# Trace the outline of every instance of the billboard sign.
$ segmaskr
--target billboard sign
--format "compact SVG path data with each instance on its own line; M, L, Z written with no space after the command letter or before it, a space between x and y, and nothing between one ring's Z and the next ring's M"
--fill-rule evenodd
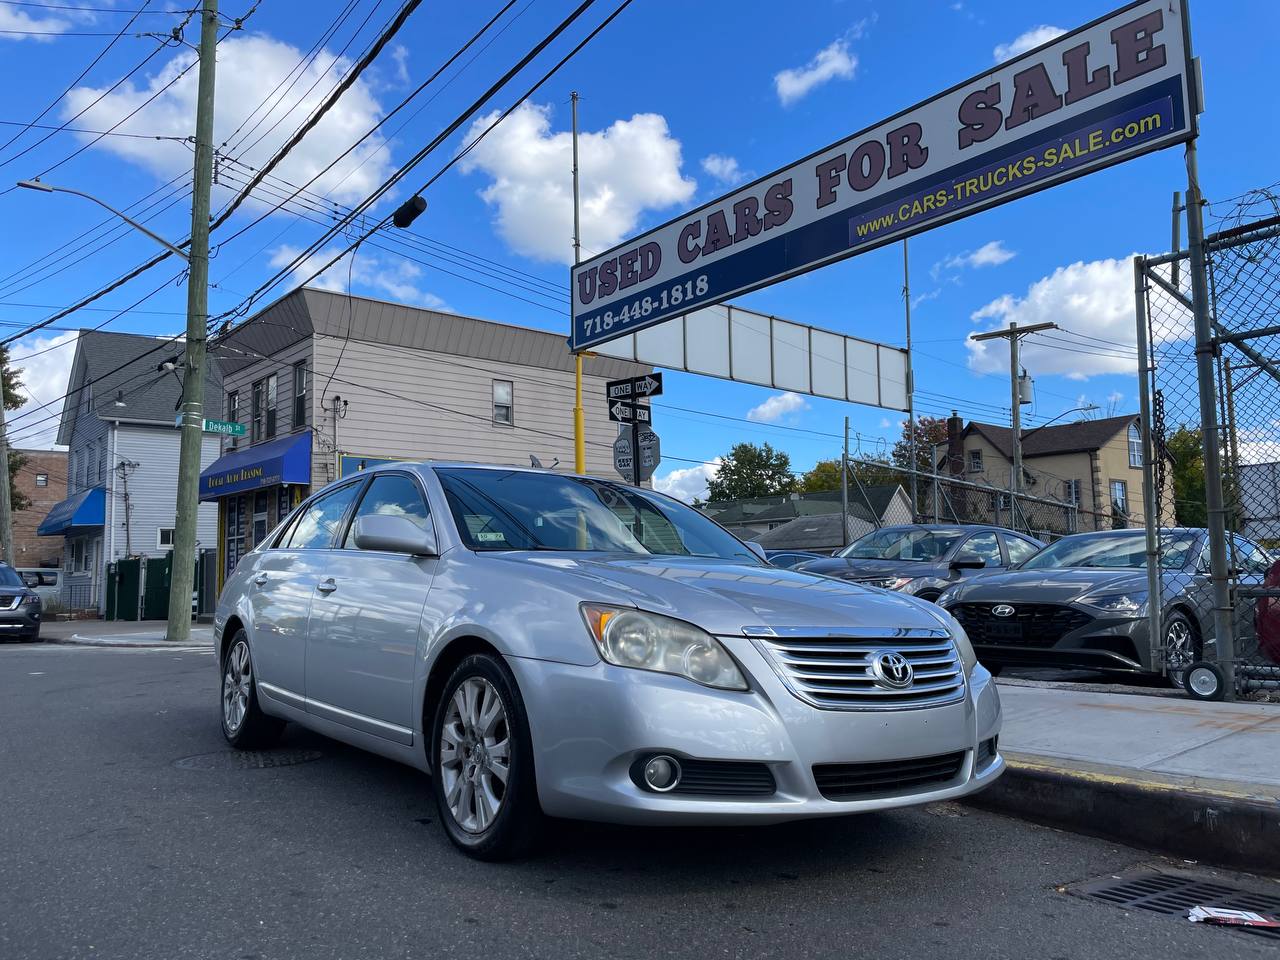
M1194 134L1195 100L1192 87L1184 0L1139 0L754 182L576 266L571 271L572 322L571 349L578 351L769 284L857 254L1122 161L1190 139Z

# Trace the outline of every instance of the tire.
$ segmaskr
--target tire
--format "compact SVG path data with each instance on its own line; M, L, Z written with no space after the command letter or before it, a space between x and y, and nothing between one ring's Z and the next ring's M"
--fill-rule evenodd
M285 726L285 720L263 714L258 701L256 674L254 670L251 651L245 631L241 629L234 634L223 658L221 668L220 711L222 732L228 743L236 749L255 749L270 746L278 739Z
M542 834L545 820L538 801L527 715L513 676L500 658L485 654L468 655L455 669L446 684L431 728L430 750L433 789L442 823L451 841L468 856L487 861L504 861L532 853ZM503 757L507 761L502 779Z
M1172 611L1165 618L1163 629L1163 645L1167 682L1176 689L1184 689L1185 681L1189 667L1194 663L1202 659L1202 644L1195 626L1186 615L1178 611Z
M1185 671L1184 688L1189 696L1193 699L1209 701L1220 701L1225 699L1226 689L1225 675L1218 665L1202 660L1191 664Z

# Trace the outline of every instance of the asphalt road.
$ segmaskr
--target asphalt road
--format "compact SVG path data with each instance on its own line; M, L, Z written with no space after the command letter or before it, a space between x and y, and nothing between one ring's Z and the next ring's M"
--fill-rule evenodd
M759 829L644 830L559 824L540 859L505 865L478 864L455 852L440 830L425 780L413 771L291 728L281 748L320 751L321 758L297 765L244 769L229 765L216 718L216 671L209 653L109 650L49 645L0 647L0 958L284 958L512 957L881 958L1088 958L1275 957L1275 942L1071 897L1057 887L1159 860L1150 854L949 804L889 814ZM191 770L173 765L180 759L205 755Z

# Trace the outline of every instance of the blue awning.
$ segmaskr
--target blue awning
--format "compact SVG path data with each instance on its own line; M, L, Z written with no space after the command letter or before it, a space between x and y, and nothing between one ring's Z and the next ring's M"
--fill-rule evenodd
M233 451L221 457L200 475L200 501L214 500L229 495L285 483L292 484L309 484L311 476L311 432L306 431Z
M37 529L37 536L54 536L74 532L76 528L102 527L105 522L105 488L97 487L82 491L56 504L48 513Z

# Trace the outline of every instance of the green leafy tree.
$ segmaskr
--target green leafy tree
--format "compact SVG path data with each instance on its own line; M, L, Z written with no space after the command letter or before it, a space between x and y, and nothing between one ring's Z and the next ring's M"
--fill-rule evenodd
M7 347L0 347L0 384L2 384L4 408L6 412L20 409L28 400L22 393L23 384L22 371L11 366ZM27 509L30 505L29 499L17 490L16 477L29 458L20 452L10 449L8 457L11 511L18 512Z
M1176 522L1179 526L1203 527L1207 525L1207 509L1205 503L1205 480L1202 445L1202 434L1199 428L1182 426L1166 440L1166 449L1172 461L1171 465Z
M775 450L768 442L760 445L746 442L737 444L723 457L715 477L708 481L709 501L733 500L787 494L796 489L796 480L791 471L790 457L785 452Z
M903 421L901 436L892 449L891 460L894 465L908 469L912 468L925 473L931 473L933 469L933 460L934 446L945 442L947 438L947 420L943 417L920 416L915 421L915 461L913 465L911 455L911 431L909 422Z
M840 465L837 457L832 459L820 460L815 463L814 467L802 475L799 484L799 491L803 493L810 493L837 490L841 487Z

